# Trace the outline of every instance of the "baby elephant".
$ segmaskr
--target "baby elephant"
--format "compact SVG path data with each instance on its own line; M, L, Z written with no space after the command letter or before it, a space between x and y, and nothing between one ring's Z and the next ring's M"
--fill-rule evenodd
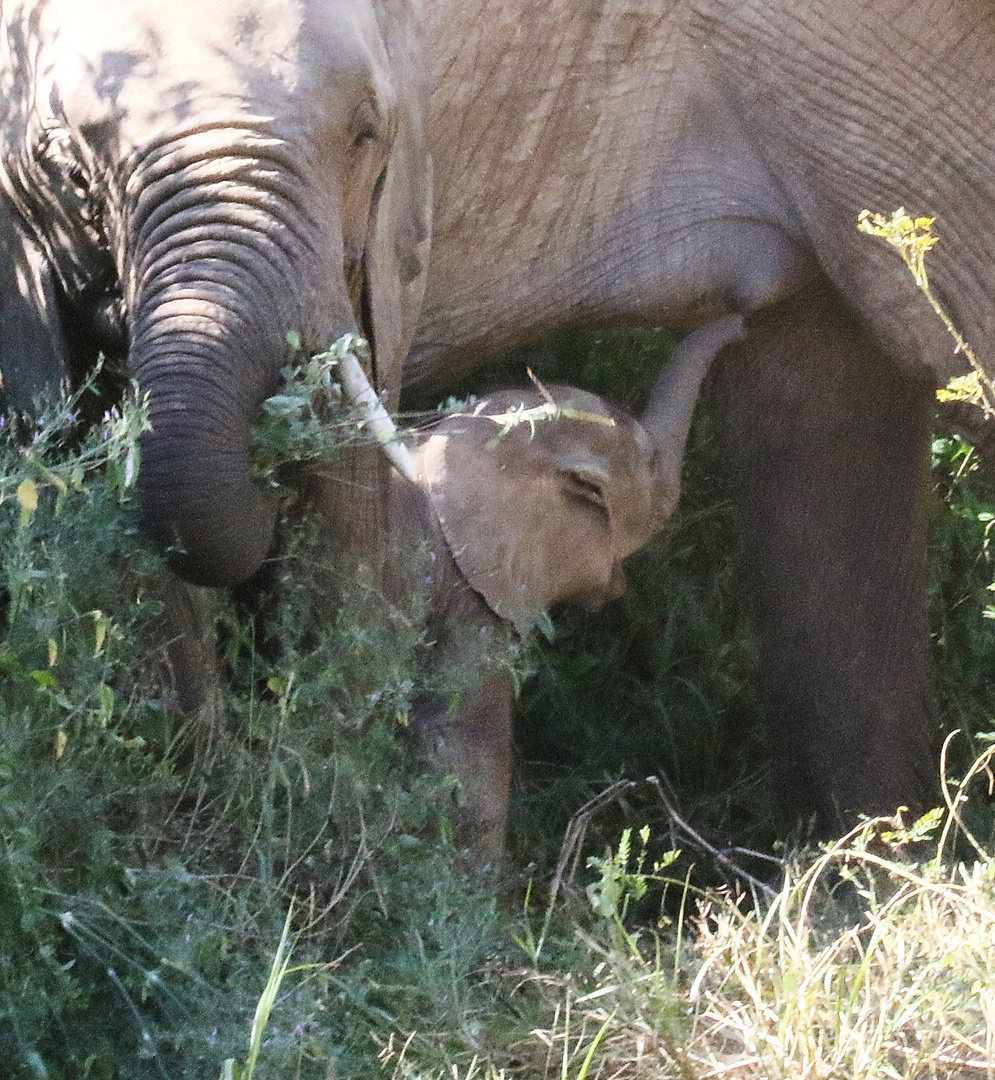
M493 393L466 414L448 416L423 434L413 453L417 483L393 475L390 496L392 548L387 587L399 599L426 585L430 591L430 612L424 666L427 685L438 679L446 690L424 693L415 703L415 726L430 764L458 778L469 822L466 836L476 865L498 865L503 855L510 773L513 682L507 665L516 641L526 637L558 603L576 603L593 609L625 591L622 561L660 530L676 506L683 453L695 399L709 363L722 346L743 336L741 319L730 316L690 335L675 354L656 387L645 415L638 421L584 391L565 386ZM410 556L421 549L426 559Z

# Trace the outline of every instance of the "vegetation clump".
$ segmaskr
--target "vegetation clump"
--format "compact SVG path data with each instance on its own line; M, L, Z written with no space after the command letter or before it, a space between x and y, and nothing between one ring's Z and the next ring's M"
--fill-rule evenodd
M807 860L771 851L774 832L764 781L765 737L751 685L752 646L735 595L727 511L718 493L707 416L697 421L683 506L667 535L632 562L630 594L597 617L581 613L559 620L556 643L539 642L519 708L519 770L506 901L498 902L494 880L470 875L451 839L460 797L453 780L409 769L409 726L424 638L424 597L403 612L340 573L319 538L300 527L282 554L283 605L269 631L281 648L263 658L236 607L223 601L219 616L226 672L225 722L205 755L192 759L190 723L172 704L161 622L162 559L139 543L134 493L144 409L131 400L88 435L70 438L72 406L0 441L0 1063L13 1080L298 1077L672 1077L969 1076L992 1069L991 871L992 817L983 792L987 766L969 771L995 715L989 676L994 648L988 539L995 494L965 442L942 432L934 442L934 635L945 727L965 730L946 757L964 782L948 786L947 832L908 838L896 826L870 826ZM536 368L541 378L604 388L621 367L655 371L669 345L660 335L626 334L607 340L562 340ZM912 843L917 861L898 860L888 845Z

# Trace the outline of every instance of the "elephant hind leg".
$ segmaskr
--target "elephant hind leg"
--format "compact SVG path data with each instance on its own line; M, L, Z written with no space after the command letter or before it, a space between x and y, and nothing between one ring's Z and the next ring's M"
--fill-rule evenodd
M934 759L934 724L925 591L925 501L929 488L929 423L932 401L931 386L911 383L888 359L834 291L823 281L750 320L747 342L729 347L716 374L714 401L739 532L741 577L752 603L780 797L787 810L804 819L814 815L821 832L849 824L857 813L892 813L899 804L920 810L928 794Z

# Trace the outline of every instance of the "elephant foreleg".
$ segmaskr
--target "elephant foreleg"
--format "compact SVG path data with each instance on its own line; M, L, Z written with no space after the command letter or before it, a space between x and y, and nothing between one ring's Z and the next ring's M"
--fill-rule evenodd
M899 804L921 809L932 777L934 726L925 593L925 498L928 491L931 387L914 384L889 361L829 286L819 282L750 321L747 341L728 348L716 374L714 400L739 532L741 577L752 602L779 794L786 808L804 820L814 814L821 832L851 823L856 813L892 813Z
M512 679L507 671L497 671L477 685L460 692L448 707L439 699L434 700L437 709L418 709L417 729L426 758L435 770L454 776L459 783L458 796L461 808L458 836L460 844L468 847L469 865L478 868L500 868L504 857L512 756L512 706L514 695Z
M170 573L159 576L154 586L155 596L163 606L163 613L153 630L148 652L162 660L167 683L181 712L188 718L192 756L200 763L206 762L215 751L226 720L224 684L218 650L217 631L218 601L214 590L190 585Z
M467 847L471 867L501 867L504 856L512 759L512 711L515 687L509 665L518 638L509 625L497 617L482 599L451 566L434 598L435 616L429 622L430 642L423 658L423 677L437 689L420 695L415 708L415 725L424 758L432 768L457 778L460 811L457 834L459 845ZM449 552L439 549L443 565L450 559Z
M36 405L54 403L61 384L68 382L68 367L62 344L62 330L59 317L55 283L40 251L17 224L5 201L0 198L0 392L0 407L32 413Z

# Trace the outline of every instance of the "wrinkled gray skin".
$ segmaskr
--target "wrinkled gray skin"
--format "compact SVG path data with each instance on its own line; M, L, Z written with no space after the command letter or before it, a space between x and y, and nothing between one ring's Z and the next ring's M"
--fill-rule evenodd
M436 207L429 283L416 343L406 370L411 387L442 386L491 354L564 324L654 324L685 331L731 311L747 314L748 337L721 356L711 392L741 538L740 577L752 602L779 787L786 809L832 830L855 814L924 806L934 770L934 723L924 587L928 430L933 388L967 367L892 250L855 229L860 209L936 215L941 242L930 256L931 280L981 359L995 373L995 18L983 0L915 4L883 0L426 0L426 38L432 49L431 147L436 171Z
M374 376L379 385L395 385L424 285L431 206L429 165L422 131L423 69L417 53L414 0L240 0L98 3L85 0L0 0L0 364L8 406L31 411L37 396L63 381L78 382L100 349L122 360L150 397L153 431L143 438L140 490L145 530L174 551L174 565L188 581L229 586L252 575L269 548L276 508L253 485L247 455L250 420L291 357L286 334L296 331L306 352L322 351L345 332L362 331L375 346Z

